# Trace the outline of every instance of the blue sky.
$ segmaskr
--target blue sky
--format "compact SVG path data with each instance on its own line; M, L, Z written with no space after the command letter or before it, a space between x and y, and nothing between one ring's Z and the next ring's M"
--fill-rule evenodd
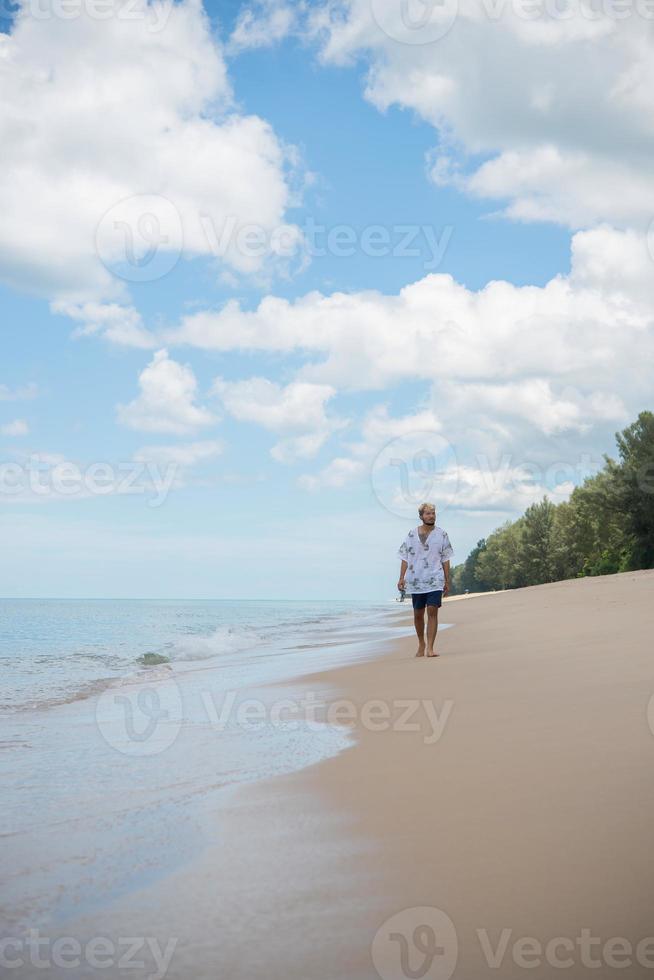
M478 539L547 492L560 501L614 449L613 434L651 404L652 286L650 244L651 178L641 160L651 138L646 91L618 86L638 58L650 70L649 52L637 48L632 23L612 22L613 36L587 35L593 24L555 20L547 43L512 14L484 25L460 15L444 38L420 45L380 32L375 3L345 3L325 22L325 6L213 4L181 3L157 32L136 21L95 21L84 7L75 19L37 19L27 3L3 39L9 53L0 130L9 149L2 191L6 220L0 243L2 358L0 365L0 443L3 480L0 520L9 558L0 570L1 595L388 599L393 593L398 564L395 554L423 492L435 503L461 562ZM220 230L228 217L260 227L267 247L276 228L294 226L294 256L217 256L201 233L198 213ZM164 201L182 230L157 247L164 274L145 263L146 281L140 282L107 222L133 222L153 211L166 231ZM306 254L310 227L346 228L348 254ZM594 50L578 92L579 118L572 118L565 87L578 73L579 45ZM631 112L591 84L595 70L609 56L616 90ZM598 138L598 129L624 137L612 159ZM384 239L374 256L363 242L380 230ZM399 239L411 235L413 255L398 254ZM497 59L488 57L489 29L499 41Z

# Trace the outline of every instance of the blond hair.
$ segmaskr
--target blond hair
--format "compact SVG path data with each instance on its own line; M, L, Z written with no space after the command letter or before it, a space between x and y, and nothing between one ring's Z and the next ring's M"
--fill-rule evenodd
M425 509L432 508L436 513L436 508L434 503L428 502L423 502L418 509L418 515L422 518Z

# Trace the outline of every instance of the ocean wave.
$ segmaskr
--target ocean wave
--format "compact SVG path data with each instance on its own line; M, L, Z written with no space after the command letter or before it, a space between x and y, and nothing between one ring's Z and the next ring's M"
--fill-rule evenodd
M206 621L213 609L203 612L204 623L200 623L187 613L187 623L178 623L179 616L160 622L150 622L149 607L144 607L149 616L134 617L134 606L129 605L109 630L104 620L98 625L81 617L79 639L66 616L65 629L71 632L71 649L62 651L60 641L45 651L40 632L9 657L0 652L0 660L7 683L0 697L0 713L42 710L96 697L108 688L168 677L177 670L193 669L193 665L211 661L231 669L244 653L247 658L297 652L323 643L333 645L343 633L351 641L352 635L366 632L371 624L382 624L388 615L385 609L335 607L322 609L310 604L294 616L286 607L257 609L226 608L227 621L220 625ZM63 627L55 621L54 625L62 636ZM132 630L132 619L136 619L136 629Z
M230 627L225 626L217 628L209 634L199 634L191 635L172 641L164 646L160 652L164 653L172 662L181 661L198 661L212 659L221 655L234 653L257 646L266 640L266 636L255 628L246 626Z

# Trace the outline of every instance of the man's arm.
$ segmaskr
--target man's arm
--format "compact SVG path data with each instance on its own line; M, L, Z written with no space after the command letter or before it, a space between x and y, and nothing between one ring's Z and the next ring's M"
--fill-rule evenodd
M405 576L408 565L407 561L403 560L402 559L401 564L400 576L399 578L397 587L399 591L405 591Z
M450 584L450 563L448 559L442 563L442 565L444 572L445 582L444 591L443 589L444 595L449 594Z

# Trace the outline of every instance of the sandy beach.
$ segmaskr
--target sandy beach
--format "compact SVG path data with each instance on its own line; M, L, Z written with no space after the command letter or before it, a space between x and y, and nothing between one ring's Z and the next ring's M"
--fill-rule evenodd
M406 638L411 608L398 610L398 640L383 645L370 660L304 677L296 689L321 693L320 719L340 701L341 723L353 728L354 742L337 755L297 772L234 788L204 822L201 852L176 870L105 906L73 916L50 934L74 936L84 944L94 937L142 937L141 966L129 960L111 976L158 976L145 939L173 949L164 974L170 978L250 980L366 980L410 977L447 978L587 976L654 976L654 708L647 710L654 691L652 644L653 570L551 584L444 603L440 614L439 659L414 658L415 640ZM75 970L51 968L49 976L72 976ZM80 976L109 975L87 967Z

